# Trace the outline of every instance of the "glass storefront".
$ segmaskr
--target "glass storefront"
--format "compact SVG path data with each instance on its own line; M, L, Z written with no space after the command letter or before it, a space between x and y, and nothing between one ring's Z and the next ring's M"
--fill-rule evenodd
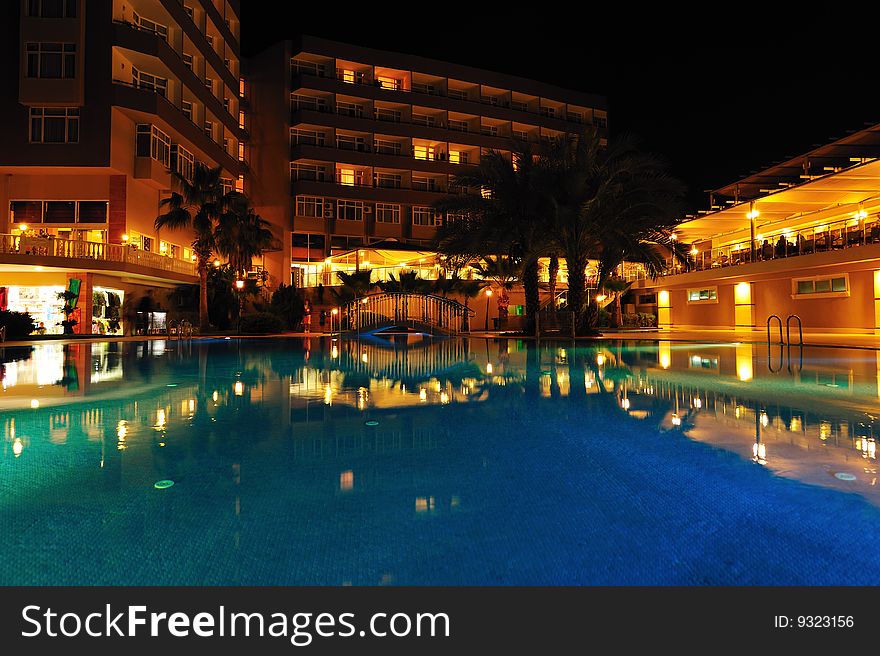
M37 327L37 333L44 334L63 334L63 329L60 323L64 318L62 310L63 301L58 298L58 294L64 291L64 286L19 286L13 285L8 287L8 309L12 311L29 313Z
M124 298L123 290L94 286L92 296L92 334L107 335L123 335L123 325L122 306Z

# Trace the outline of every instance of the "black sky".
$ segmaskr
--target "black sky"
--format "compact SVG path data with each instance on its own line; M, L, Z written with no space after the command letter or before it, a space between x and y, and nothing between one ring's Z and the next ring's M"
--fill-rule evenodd
M527 12L511 21L512 5L450 3L446 9L436 4L411 4L377 18L376 10L364 15L342 11L340 4L312 10L291 4L289 9L267 11L269 3L242 0L242 46L245 56L299 32L376 48L405 52L500 71L608 96L611 133L637 133L646 148L668 158L673 172L688 185L691 211L707 206L705 190L718 187L753 171L880 120L880 41L866 31L874 18L829 13L804 19L770 19L768 6L726 5L724 17L702 14L697 23L669 14L643 15L637 5L629 3L618 12L595 13L595 5L581 4L567 16L550 18ZM466 25L457 16L471 16Z

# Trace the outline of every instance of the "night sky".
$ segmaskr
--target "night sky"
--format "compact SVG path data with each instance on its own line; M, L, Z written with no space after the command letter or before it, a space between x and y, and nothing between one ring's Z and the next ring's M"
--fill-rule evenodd
M243 0L243 49L245 56L298 32L388 50L405 52L515 74L570 88L608 96L611 135L630 132L640 136L645 149L665 156L673 173L688 185L690 211L708 206L706 190L719 187L757 170L880 120L880 38L859 32L857 16L822 15L811 24L800 22L770 22L751 13L746 5L726 5L740 20L704 15L701 31L687 30L668 15L647 16L634 23L632 17L592 14L574 19L547 19L524 13L521 21L505 20L511 9L488 10L481 2L478 17L471 14L466 3L408 5L431 12L424 18L407 20L405 9L378 23L375 10L368 15L346 14L342 21L329 12L309 14L298 2L283 16L265 10L265 3ZM470 15L471 23L464 25L448 15ZM627 3L629 13L638 13L637 5ZM596 5L583 4L584 12Z

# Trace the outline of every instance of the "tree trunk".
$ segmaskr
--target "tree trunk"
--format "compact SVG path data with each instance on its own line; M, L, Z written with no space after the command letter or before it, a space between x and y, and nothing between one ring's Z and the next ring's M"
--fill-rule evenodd
M555 252L551 254L549 265L549 289L551 301L550 302L550 311L555 315L557 309L556 298L557 282L559 267L559 260L557 255Z
M572 256L566 256L569 283L568 298L569 309L575 313L575 323L577 334L585 333L591 326L587 320L586 305L586 269L588 262L586 255L576 254Z
M623 327L622 306L622 292L615 292L615 297L614 304L615 302L614 320L617 328Z
M531 260L523 267L523 283L525 299L525 306L526 324L525 331L527 335L535 335L535 319L540 306L538 260Z
M208 330L210 325L208 309L207 276L207 258L201 256L198 263L199 285L199 316L200 332L204 333Z

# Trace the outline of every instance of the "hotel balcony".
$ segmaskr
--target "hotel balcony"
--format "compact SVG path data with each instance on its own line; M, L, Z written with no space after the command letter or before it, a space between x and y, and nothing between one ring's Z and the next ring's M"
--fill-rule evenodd
M414 170L431 173L456 175L462 173L467 165L475 165L479 163L478 150L475 156L469 157L466 165L449 162L445 152L429 157L418 158L409 153L392 154L383 152L369 144L364 144L362 148L356 149L337 147L330 145L294 144L291 148L291 161L304 160L313 160L330 161L362 166Z
M465 112L507 121L528 122L562 131L570 130L574 125L591 122L591 118L565 114L563 103L558 117L550 113L545 108L533 107L526 103L516 103L504 98L497 102L490 98L471 98L449 94L441 88L435 88L430 92L425 92L425 87L417 85L415 89L405 89L402 84L396 88L390 88L378 83L368 76L347 81L337 76L324 76L301 69L292 71L291 90L306 89L344 95L354 95L375 101L386 101L407 104L415 103L446 111Z
M383 120L375 118L370 114L354 115L341 112L332 112L328 109L317 110L293 106L291 114L291 127L304 124L330 127L345 130L377 134L384 134L407 138L428 139L439 141L448 141L452 138L457 142L476 147L498 150L510 150L511 142L509 138L487 135L479 131L464 131L447 128L444 124L427 125L423 123L403 119L396 121ZM540 139L534 138L532 143L540 143Z
M0 267L17 271L63 270L82 272L116 273L147 279L155 279L180 283L194 283L197 276L196 263L177 259L125 245L68 240L54 237L42 237L6 234L0 234Z

